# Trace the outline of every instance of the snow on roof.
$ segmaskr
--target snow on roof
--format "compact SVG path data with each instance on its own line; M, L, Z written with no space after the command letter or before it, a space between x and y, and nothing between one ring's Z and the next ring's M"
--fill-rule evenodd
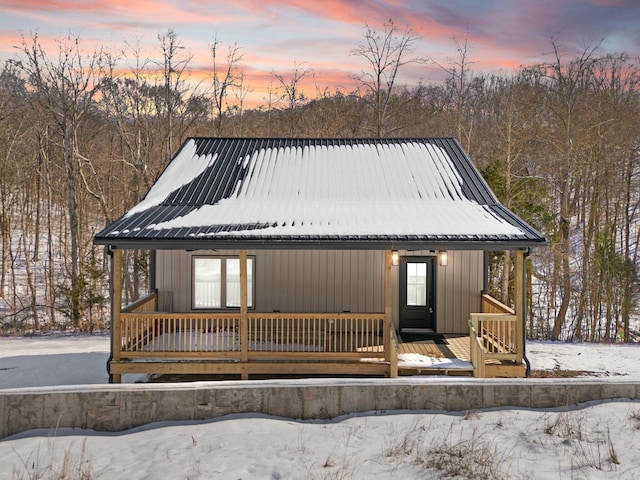
M143 211L160 204L165 200L172 191L191 182L210 166L215 160L217 155L196 155L196 144L193 140L189 140L183 146L151 188L143 200L126 213L126 217Z
M258 229L247 230L245 235L360 235L518 235L522 232L480 205L469 202L439 201L432 202L427 205L420 201L398 202L371 201L340 202L336 200L301 202L278 200L271 201L243 200L223 201L215 205L206 205L184 216L154 225L149 227L158 230L198 227L208 225L213 218L225 225L233 223L252 225L263 222L271 225ZM238 231L220 231L213 233L200 233L199 236L218 235L237 235Z
M425 239L437 236L480 239L500 237L533 241L545 240L531 228L500 205L455 141L451 139L380 140L248 139L188 139L143 200L119 220L99 234L95 238L224 238L341 237L387 237L407 235Z

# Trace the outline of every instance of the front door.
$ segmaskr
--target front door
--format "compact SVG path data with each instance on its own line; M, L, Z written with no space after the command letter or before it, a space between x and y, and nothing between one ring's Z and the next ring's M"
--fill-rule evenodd
M426 331L435 331L435 257L402 257L400 264L400 330L415 329Z

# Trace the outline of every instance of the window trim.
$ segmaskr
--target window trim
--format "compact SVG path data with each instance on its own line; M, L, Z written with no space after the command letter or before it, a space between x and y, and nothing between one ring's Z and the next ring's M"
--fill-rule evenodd
M191 310L196 311L239 311L241 306L226 306L227 300L226 296L227 290L227 259L240 259L239 255L192 255L190 264L191 302ZM198 259L221 259L220 295L221 307L197 307L195 304L195 291L196 287L195 270L195 264ZM255 296L255 289L256 278L255 274L256 268L256 260L255 255L247 255L246 259L252 262L246 262L251 264L251 277L252 281L249 285L252 304L246 307L250 310L255 310L256 297Z

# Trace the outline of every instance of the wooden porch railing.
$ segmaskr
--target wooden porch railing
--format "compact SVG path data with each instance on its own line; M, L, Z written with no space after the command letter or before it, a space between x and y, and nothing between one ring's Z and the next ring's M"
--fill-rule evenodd
M471 313L470 318L470 354L475 376L486 377L486 369L488 361L505 361L522 363L522 345L517 343L517 323L516 316L508 313Z
M472 313L469 320L470 332L470 350L471 362L474 367L474 375L478 377L486 377L487 365L492 362L512 362L516 364L521 364L523 359L523 338L521 328L518 324L517 317L514 310L489 295L483 294L482 299L482 313Z
M122 311L124 313L147 312L156 312L158 308L158 297L157 292L152 292L146 296L139 299L123 308Z
M201 356L206 352L215 352L215 356L225 358L231 356L237 356L239 345L233 333L239 330L240 314L215 315L202 313L183 314L152 312L141 312L139 313L124 313L120 315L122 339L120 358L161 357L188 357Z
M509 332L501 332L497 327L491 330L492 326L488 325L489 331L500 338L504 338L504 343L508 344L516 355L515 363L522 364L524 353L524 335L522 321L519 320L517 312L512 308L506 305L489 295L483 294L483 313L502 313L512 315L516 318L509 323Z
M340 313L333 314L293 313L248 313L248 340L246 348L250 359L324 359L329 357L350 358L373 358L382 356L384 314L362 314ZM232 358L238 359L243 349L241 331L241 313L185 313L135 312L125 309L120 315L120 321L122 338L120 358L150 358L155 357L219 359Z
M138 325L137 331L135 336L131 336L130 331L125 332L123 328L120 329L123 339L123 346L120 351L130 350L134 350L140 348L153 337L153 322L147 322L146 324ZM158 305L158 296L156 291L151 293L124 307L119 315L147 312L156 312ZM118 356L120 352L115 352Z
M259 357L264 353L270 356L274 353L295 353L304 352L304 357L325 357L329 354L339 354L343 357L364 357L379 356L382 350L384 314L356 314L348 313L326 314L260 313L252 313L248 315L249 325L249 353L254 357Z
M487 294L482 294L482 313L507 313L515 316L515 310L501 302L493 297Z

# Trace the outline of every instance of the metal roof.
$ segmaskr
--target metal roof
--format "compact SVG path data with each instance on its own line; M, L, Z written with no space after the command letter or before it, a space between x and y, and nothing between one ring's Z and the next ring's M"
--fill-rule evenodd
M381 139L188 138L141 202L95 236L94 243L123 248L394 248L422 249L445 248L493 249L524 248L546 242L539 233L500 204L454 138Z

